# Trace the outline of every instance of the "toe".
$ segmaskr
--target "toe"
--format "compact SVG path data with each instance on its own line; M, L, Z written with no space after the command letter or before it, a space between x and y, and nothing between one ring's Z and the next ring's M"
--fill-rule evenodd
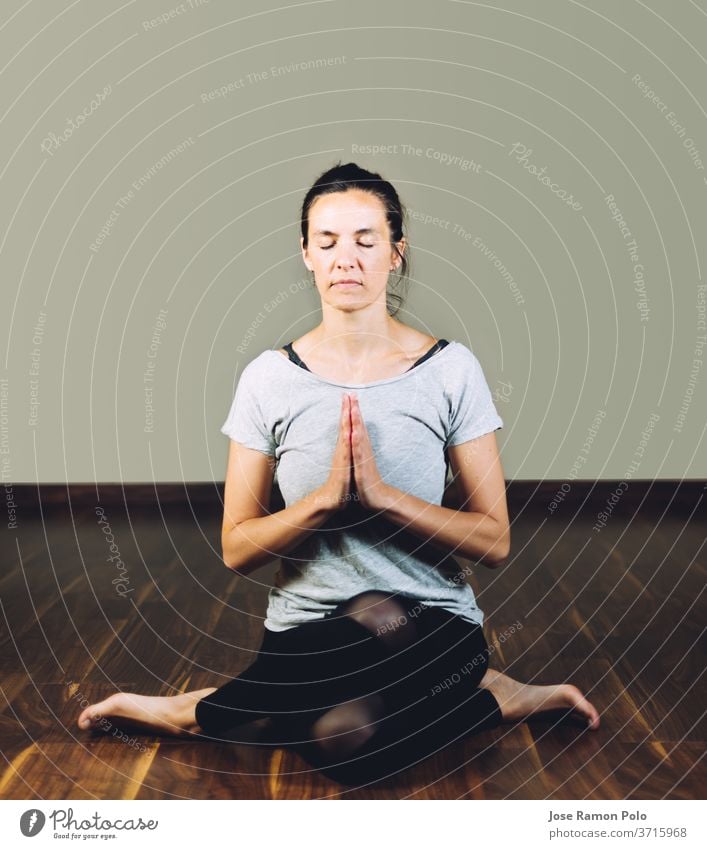
M81 729L90 729L100 718L100 713L93 706L86 709L79 717L78 724Z

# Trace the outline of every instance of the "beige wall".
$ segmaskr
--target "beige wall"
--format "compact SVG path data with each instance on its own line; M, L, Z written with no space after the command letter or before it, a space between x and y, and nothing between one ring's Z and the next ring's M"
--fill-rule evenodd
M0 468L5 482L222 480L228 439L220 434L240 368L255 355L303 333L318 321L318 299L307 286L298 248L297 213L311 180L341 157L379 171L395 183L411 214L413 281L404 321L471 346L480 358L506 427L498 433L507 478L697 478L705 476L704 286L707 137L705 67L707 17L694 3L653 4L614 3L503 2L503 11L472 3L311 3L144 2L124 5L101 0L66 7L40 0L12 15L3 6L0 36L3 59L0 208L3 353L0 377Z

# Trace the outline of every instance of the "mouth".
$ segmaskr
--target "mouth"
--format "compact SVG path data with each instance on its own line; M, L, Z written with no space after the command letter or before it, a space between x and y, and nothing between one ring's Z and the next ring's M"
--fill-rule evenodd
M358 286L362 285L360 282L352 279L344 279L346 280L337 281L331 285L338 286L344 288Z

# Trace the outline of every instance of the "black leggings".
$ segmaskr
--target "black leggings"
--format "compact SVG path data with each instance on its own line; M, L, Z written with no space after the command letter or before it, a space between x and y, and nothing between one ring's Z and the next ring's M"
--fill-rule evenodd
M269 716L272 720L270 744L292 747L319 770L341 783L350 784L378 780L416 763L463 736L497 726L501 721L500 706L490 691L477 687L488 666L488 646L481 627L441 608L426 605L407 596L371 590L353 596L319 620L278 632L266 629L256 661L240 675L197 703L195 716L204 736L214 740L243 724ZM230 732L226 741L239 742Z

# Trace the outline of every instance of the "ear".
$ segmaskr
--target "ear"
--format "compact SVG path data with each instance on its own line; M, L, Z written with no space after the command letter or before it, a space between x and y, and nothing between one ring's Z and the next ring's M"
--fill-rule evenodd
M312 265L308 257L308 250L304 246L304 238L300 235L300 244L302 255L303 261L305 265L309 271L313 271Z
M397 270L402 261L399 256L397 252L393 249L391 261L393 266L393 270ZM401 255L404 255L405 246L406 242L404 237L397 243L397 248Z

